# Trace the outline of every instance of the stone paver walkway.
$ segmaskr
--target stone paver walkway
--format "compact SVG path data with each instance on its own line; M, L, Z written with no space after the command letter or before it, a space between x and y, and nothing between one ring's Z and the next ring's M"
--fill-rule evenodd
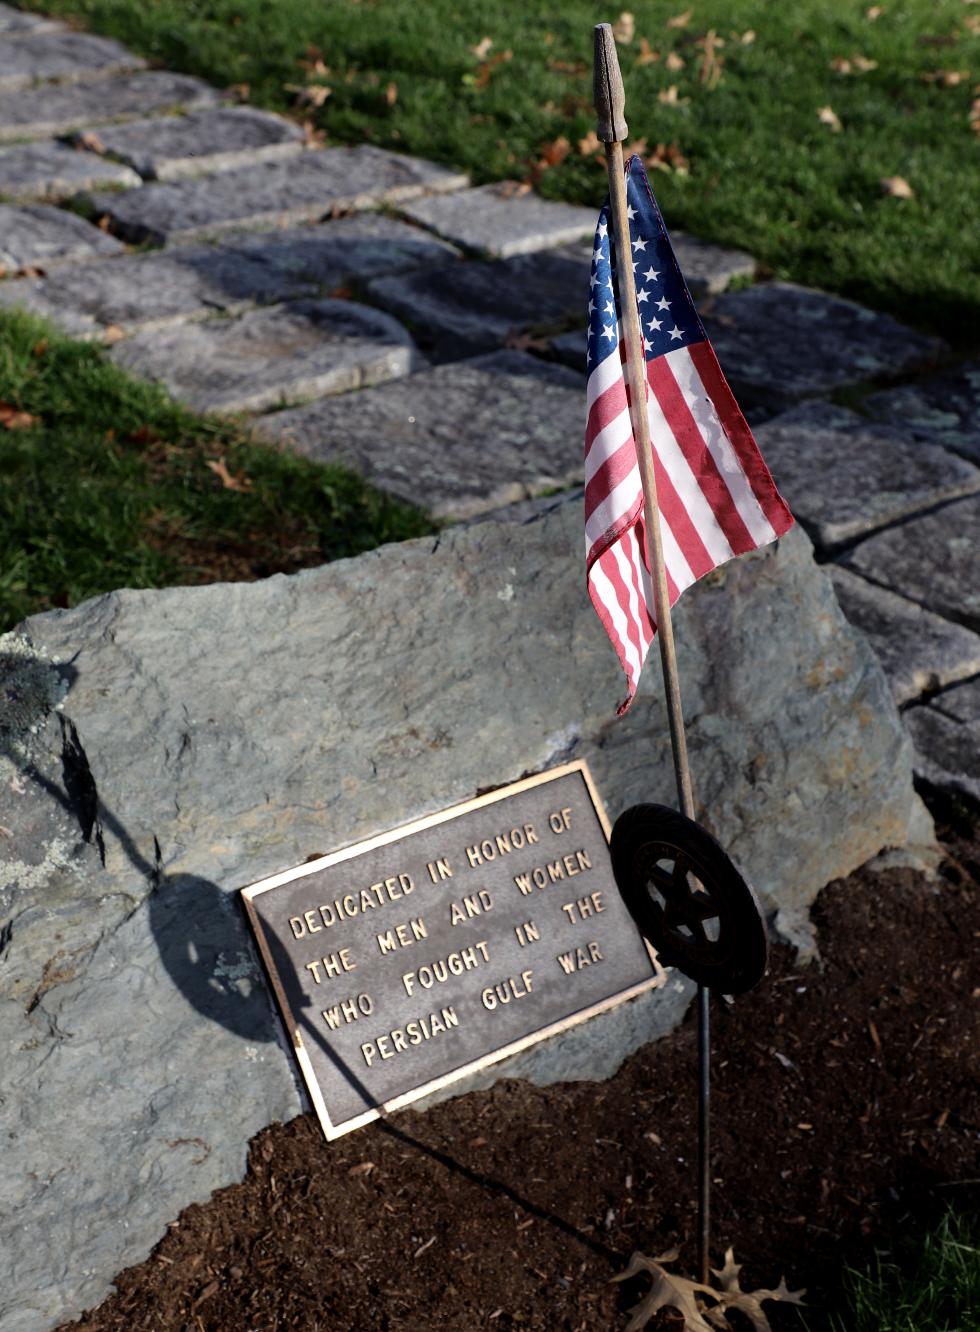
M72 335L105 341L117 362L162 382L174 396L203 409L255 412L258 434L313 457L345 460L377 484L447 520L472 518L580 480L584 318L593 214L505 185L472 187L463 173L372 147L314 148L286 118L233 104L200 80L152 69L120 45L0 4L0 304L44 313ZM931 782L980 798L980 364L956 364L941 343L849 301L777 281L729 290L755 275L751 256L677 235L675 249L718 353L778 482L831 572L842 607L875 646L919 750L919 772Z

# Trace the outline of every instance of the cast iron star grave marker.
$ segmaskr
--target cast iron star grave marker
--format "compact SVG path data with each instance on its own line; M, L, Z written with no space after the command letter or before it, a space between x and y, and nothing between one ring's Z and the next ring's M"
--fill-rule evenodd
M241 891L295 1054L327 1139L335 1138L664 982L664 972L634 926L615 884L608 848L608 823L585 763L579 761L504 787L265 879Z

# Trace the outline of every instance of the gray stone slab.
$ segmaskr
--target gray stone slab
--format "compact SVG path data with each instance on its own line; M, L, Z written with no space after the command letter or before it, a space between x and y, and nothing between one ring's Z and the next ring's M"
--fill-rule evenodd
M18 304L47 317L73 336L101 337L107 327L126 333L204 319L219 313L237 314L255 304L266 304L332 293L350 282L381 272L403 270L457 253L438 238L383 214L354 215L317 226L239 237L218 245L176 246L159 253L126 256L119 264L84 263L46 278L20 280L10 292L0 283L0 304Z
M578 254L560 250L496 261L472 261L456 266L442 265L403 276L380 278L369 284L370 297L410 325L421 345L438 359L457 359L500 347L531 331L546 332L584 321L588 300L589 261Z
M132 196L96 195L92 201L97 212L107 215L117 233L133 241L148 241L158 244L181 242L202 236L323 219L332 212L354 210L460 187L468 182L465 176L425 161L364 145L354 148L337 148L306 152L295 161L265 163L207 178L151 184Z
M670 232L671 244L686 282L695 300L724 292L736 278L753 279L757 269L756 259L747 252L706 242L682 232Z
M84 146L106 153L131 167L146 179L175 180L293 156L304 150L304 136L299 126L279 116L248 106L214 108L185 115L134 121L123 125L98 125L86 132Z
M516 194L513 182L492 184L407 204L401 210L405 215L430 228L449 241L492 257L505 258L557 246L593 234L596 223L594 210L545 200L532 192Z
M39 31L0 35L0 91L10 91L49 81L74 83L139 70L145 67L144 61L113 40L89 34L55 29L43 29Z
M869 582L839 566L829 566L838 600L848 620L867 635L891 684L897 703L906 704L926 693L935 691L980 673L980 635L928 611L903 597Z
M107 235L78 216L44 205L11 206L0 204L0 275L10 276L26 268L48 269L64 264L97 257L121 253L124 247L114 238Z
M94 333L110 327L125 334L244 311L255 304L270 304L316 293L312 283L244 256L214 247L197 246L125 257L114 263L98 262L74 266L50 277L11 285L25 288L22 303L35 312L50 318L66 331L75 333L87 327Z
M409 334L387 315L347 301L303 301L247 313L236 319L220 319L139 333L113 347L112 357L126 368L162 383L173 396L202 411L258 411L293 401L359 388L410 373L419 362Z
M935 786L980 802L980 679L975 679L944 691L928 704L908 709L904 716L912 735L916 751L914 761L916 773Z
M907 516L946 500L980 491L980 469L941 448L916 441L906 431L873 423L853 412L828 403L805 403L755 428L756 439L784 497L815 543L826 551L834 549Z
M583 321L583 327L562 333L548 340L548 349L561 363L584 373L587 367L587 329Z
M43 294L45 279L22 278L17 280L0 282L0 308L25 312L52 320L62 332L69 336L85 340L99 341L104 337L106 330L89 316L72 309L52 307Z
M432 234L383 213L363 212L315 225L242 235L224 240L219 247L258 262L287 277L305 281L327 294L352 281L363 282L378 275L403 272L452 260L459 252Z
M0 822L6 830L7 874L0 883L0 927L7 927L0 979L0 1094L4 1099L4 1168L0 1175L0 1329L39 1332L101 1301L118 1270L143 1259L182 1208L243 1176L248 1138L272 1120L287 1120L303 1108L235 895L239 885L571 757L586 757L611 814L639 801L673 801L673 777L662 697L654 669L626 719L613 720L623 677L582 585L582 503L566 503L528 525L482 522L291 576L252 583L110 594L70 611L37 616L0 648L5 696ZM886 845L903 845L920 810L911 785L911 749L870 646L847 625L800 529L686 593L675 613L700 811L757 885L766 910L803 910L826 881L847 873ZM552 1081L609 1075L627 1053L677 1020L681 996L668 989L590 1021L487 1073Z
M777 410L803 398L825 395L833 391L880 378L890 378L931 364L945 344L850 301L782 281L721 295L702 311L706 329L725 374L742 404Z
M873 395L863 405L874 417L900 425L918 438L941 444L980 465L980 362L968 363L914 383Z
M310 457L349 464L375 485L442 518L464 519L580 480L582 472L581 430L585 380L564 367L549 365L518 351L502 351L469 361L453 363L354 395L315 403L263 418L260 433Z
M13 34L39 31L47 29L57 29L62 26L42 15L35 14L13 8L5 4L0 3L0 34Z
M114 188L131 188L142 183L140 176L128 166L91 153L77 150L57 141L41 141L0 150L0 197L17 202L40 201L57 201L83 190Z
M220 99L218 91L202 81L192 77L163 71L149 71L139 74L125 75L82 84L52 84L11 93L0 93L0 143L62 134L111 121L124 121L182 108L195 109L213 105Z
M933 512L915 518L868 538L845 556L843 562L856 572L920 604L945 618L957 621L975 630L980 630L980 497L973 496L952 502Z

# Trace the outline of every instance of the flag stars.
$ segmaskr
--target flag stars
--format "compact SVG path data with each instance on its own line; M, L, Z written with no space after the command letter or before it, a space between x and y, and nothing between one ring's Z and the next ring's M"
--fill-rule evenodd
M652 318L648 323L647 327L653 332L658 332L662 327L662 321L656 318Z
M597 234L604 239L608 234L608 227L605 221L601 221L597 229Z
M638 238L632 241L632 247L635 252L645 251L647 242L641 238Z
M644 279L653 282L657 281L660 275L660 273L651 266L643 275Z
M650 298L650 294L646 289L643 289L637 293L637 304L643 304Z
M660 310L666 311L670 309L671 302L664 298L657 302L657 309Z
M605 325L603 328L603 336L611 339L615 339L615 331L613 325Z
M604 308L604 312L611 317L615 316L616 311L614 303L608 300Z
M627 219L632 220L636 215L636 210L632 206L628 204L627 207Z
M676 325L669 331L671 340L681 340L683 334L679 327Z

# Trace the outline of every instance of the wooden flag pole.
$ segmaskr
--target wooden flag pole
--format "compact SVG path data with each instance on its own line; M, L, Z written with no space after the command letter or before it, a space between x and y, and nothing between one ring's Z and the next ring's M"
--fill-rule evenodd
M594 102L597 115L597 135L605 146L615 247L631 421L641 479L647 540L655 598L655 611L679 806L686 818L694 819L694 805L663 551L659 509L646 404L646 361L633 272L622 141L627 137L624 88L611 25L603 22L594 28ZM708 989L698 986L699 1102L698 1156L699 1280L707 1284L709 1273L710 1195L710 1017Z

